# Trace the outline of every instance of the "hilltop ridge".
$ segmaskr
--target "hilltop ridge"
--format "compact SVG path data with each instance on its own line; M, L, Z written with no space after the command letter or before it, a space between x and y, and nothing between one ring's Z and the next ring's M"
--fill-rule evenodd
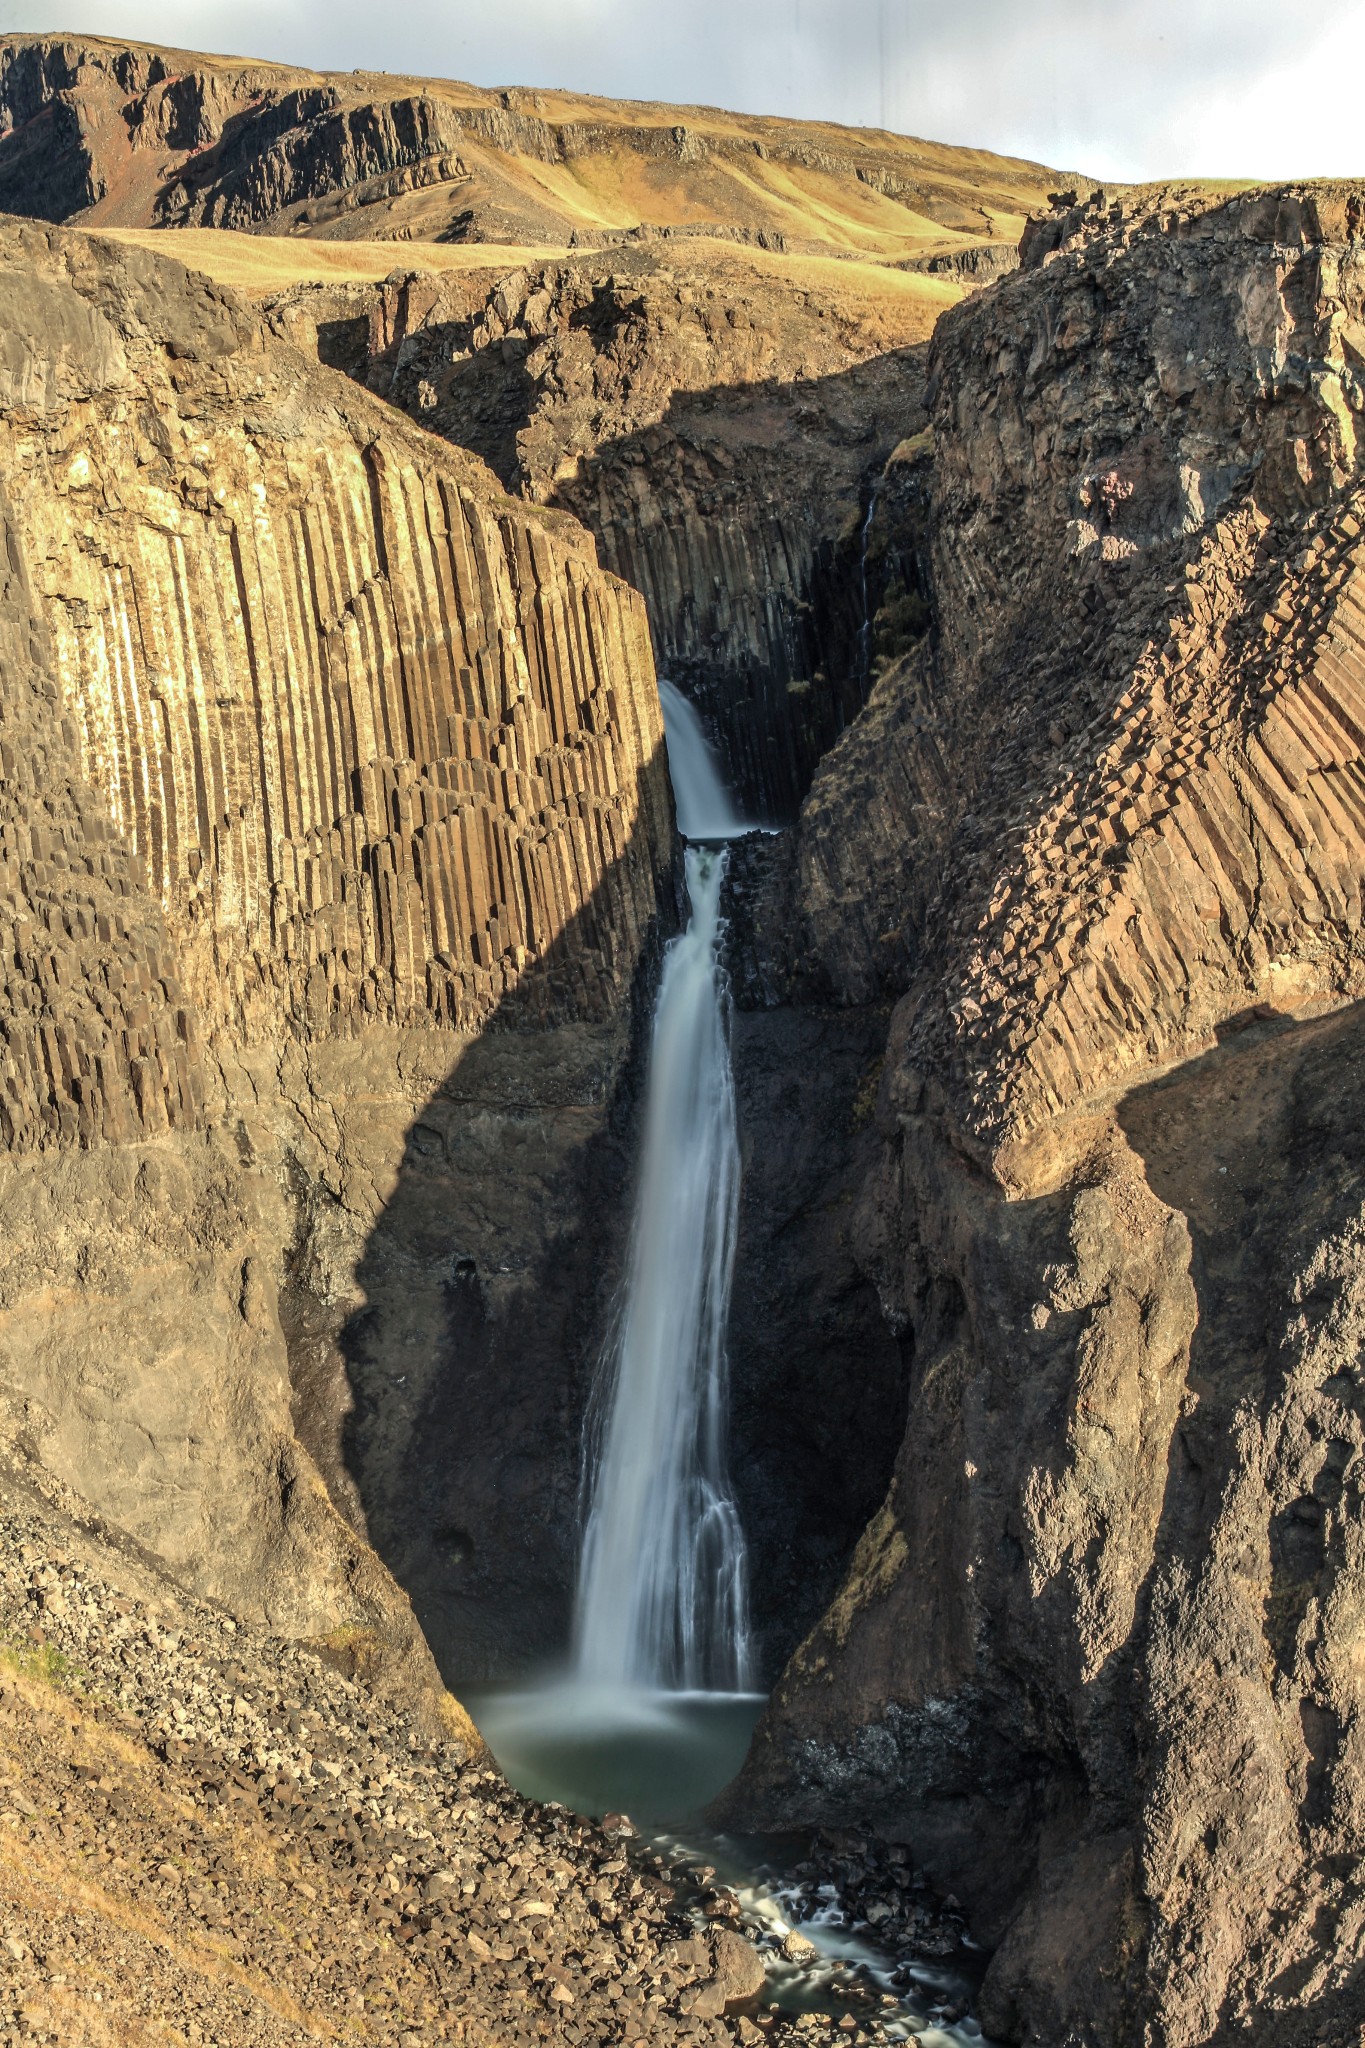
M338 73L78 36L0 38L0 209L87 226L229 227L339 239L594 243L650 232L735 238L772 248L849 251L889 262L930 263L986 247L1012 248L1029 213L1046 206L1059 175L1035 163L873 131L681 106L370 72Z

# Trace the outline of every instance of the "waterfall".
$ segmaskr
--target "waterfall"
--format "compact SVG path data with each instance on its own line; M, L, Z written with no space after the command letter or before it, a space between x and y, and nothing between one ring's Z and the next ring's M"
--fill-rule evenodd
M661 676L658 687L665 720L668 761L679 831L691 842L725 841L739 836L750 829L740 817L724 785L716 755L693 705L673 683Z
M727 1368L725 1340L736 1237L739 1170L735 1093L728 1046L725 986L719 959L721 893L727 857L723 846L688 845L685 865L691 912L687 929L667 949L652 1027L641 1161L624 1294L604 1364L575 1617L574 1677L582 1686L614 1692L657 1689L739 1692L751 1686L745 1543L725 1469ZM722 839L742 831L695 711L671 684L663 683L669 758L680 824L688 837Z

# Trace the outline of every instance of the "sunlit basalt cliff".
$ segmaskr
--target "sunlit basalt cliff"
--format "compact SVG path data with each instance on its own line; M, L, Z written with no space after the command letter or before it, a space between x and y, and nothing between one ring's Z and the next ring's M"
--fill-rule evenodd
M413 273L376 286L300 285L267 300L278 328L352 373L424 427L480 455L523 497L571 512L596 536L601 560L644 596L656 662L703 706L730 778L756 821L791 821L821 757L862 707L869 684L859 552L873 483L892 448L923 427L924 354L935 318L961 294L947 284L825 262L815 271L761 268L747 255L702 257L692 250L641 248L522 267L506 275Z
M628 1034L629 991L670 885L671 817L647 632L639 597L600 571L576 528L508 502L490 475L264 334L247 308L175 264L41 227L4 229L3 481L7 540L4 829L7 872L3 1374L6 1400L38 1457L205 1591L312 1635L372 1625L426 1659L403 1599L367 1549L361 1502L321 1483L316 1464L355 1403L338 1358L318 1384L319 1301L344 1323L360 1248L399 1171L412 1114L496 1011L572 1035L594 1118ZM291 1387L278 1299L291 1246L289 1309L310 1272L314 1383Z
M81 225L184 235L190 261L218 269L229 249L245 283L286 257L303 280L274 310L288 331L435 431L487 459L510 491L569 510L596 534L602 560L645 596L656 660L702 700L753 816L790 821L821 757L866 697L858 544L873 477L897 441L916 431L922 349L941 310L1013 264L1025 220L1058 181L1044 167L871 131L365 74L322 74L83 38L0 38L0 206ZM370 289L342 282L347 248L375 253L396 244ZM480 244L514 245L475 264Z

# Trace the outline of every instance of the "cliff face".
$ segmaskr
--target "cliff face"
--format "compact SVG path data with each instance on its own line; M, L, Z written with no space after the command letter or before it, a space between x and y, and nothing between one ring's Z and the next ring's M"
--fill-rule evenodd
M281 317L418 421L488 459L510 491L569 510L596 534L602 561L645 595L656 658L698 699L722 742L729 772L756 818L790 821L822 755L861 707L868 686L859 549L874 479L894 443L920 426L920 349L945 305L1015 262L1019 232L1056 179L1040 167L873 133L543 93L491 93L449 82L313 73L80 38L0 39L0 206L95 225L268 230L273 236L387 239L422 245L499 240L565 259L491 276L396 275L378 294L301 292Z
M39 1456L201 1589L313 1635L353 1623L351 1580L373 1573L364 1626L398 1599L362 1546L367 1540L409 1594L443 1673L461 1681L504 1674L562 1645L573 1578L581 1408L613 1293L630 1180L637 1049L662 923L675 919L672 827L645 609L565 512L506 499L485 467L294 348L242 302L139 250L16 225L2 275L12 343L0 472L14 516L17 623L41 653L14 668L12 900L21 908L10 993L8 1373ZM885 1476L813 1402L830 1345L858 1329L866 1398L893 1436L901 1363L840 1230L821 1244L840 1174L787 1104L788 1044L752 1041L749 1131L785 1220L750 1202L745 1292L775 1309L745 1339L749 1505L764 1568L759 1604L772 1669L816 1612ZM831 1049L820 1127L838 1150L882 1020ZM780 1442L762 1419L783 1358L813 1399ZM818 1329L800 1323L789 1282L798 1240L826 1301ZM849 1478L833 1506L811 1475L831 1459Z
M376 1675L472 1748L436 1677L502 1675L563 1644L583 1391L619 1264L643 1007L677 895L652 647L704 702L747 803L796 827L734 853L730 911L745 1185L735 1322L735 1461L769 1651L806 1624L725 1816L759 1828L863 1822L906 1840L992 1949L981 2017L1001 2040L1176 2048L1357 2024L1362 1835L1359 1292L1365 779L1365 280L1359 192L1335 185L1218 198L1180 189L1057 208L1025 236L1022 270L927 325L1001 240L949 224L908 284L793 262L768 214L722 219L717 167L771 163L766 124L697 126L402 81L348 81L79 42L3 44L0 196L90 218L218 220L348 235L364 201L399 235L469 181L523 231L567 228L560 169L712 194L708 260L670 234L485 275L290 292L261 311L158 257L47 226L0 224L0 925L0 1447L204 1596ZM825 163L789 134L780 166L905 205L896 170L859 141ZM823 1618L824 1590L861 1523L860 1546Z
M373 1629L424 1684L435 1677L406 1603L362 1539L399 1479L380 1454L406 1401L384 1345L410 1342L415 1300L498 1253L475 1169L441 1222L450 1242L407 1249L408 1286L392 1333L380 1289L368 1307L379 1388L348 1372L335 1338L366 1302L356 1269L400 1174L410 1126L495 1014L562 1052L564 1113L544 1112L536 1174L572 1184L628 1052L631 990L671 891L672 825L646 624L638 597L601 571L572 523L510 503L481 465L420 436L372 399L268 337L245 306L172 263L49 229L6 225L0 244L7 341L0 392L0 482L6 531L3 852L7 868L1 1373L10 1425L43 1463L203 1592L300 1634ZM349 1427L359 1437L328 1498L316 1463ZM486 1132L492 1106L468 1099L453 1121ZM485 1178L506 1184L508 1163L484 1137ZM348 1423L358 1402L385 1427Z
M804 270L716 252L706 265L670 246L520 269L497 279L412 273L375 288L300 287L271 302L274 323L354 374L425 427L483 456L512 491L570 512L595 534L602 561L644 595L657 664L697 699L722 748L729 779L756 820L791 820L821 757L862 706L869 680L860 556L872 484L894 444L922 425L923 349L937 314L958 295L954 287L860 271L848 283L832 263Z
M90 389L51 390L28 360L11 372L11 402L60 422L17 446L11 482L88 778L101 792L164 910L192 933L222 1015L250 1032L257 1019L481 1022L603 884L599 961L565 969L564 1012L602 1012L629 979L631 938L649 917L670 831L662 767L639 785L624 764L651 761L661 743L642 614L633 595L603 580L571 528L512 514L471 466L445 463L365 400L299 383L300 363L236 329L223 302L188 285L157 320L163 332L121 336L100 303L148 320L158 267L133 252L103 259L108 282L65 294L90 325L78 345L105 351ZM50 346L53 286L33 305L22 245L7 278L16 333ZM299 459L307 437L327 446L324 465ZM646 860L626 858L638 825Z
M1358 414L1365 399L1358 194L1326 186L1227 200L1170 192L1063 216L1026 246L1025 272L944 319L933 346L927 560L937 630L879 676L867 710L817 775L792 856L749 921L766 996L899 991L877 1109L884 1154L860 1202L860 1256L913 1352L908 1424L892 1485L837 1599L786 1672L728 1815L764 1825L860 1812L902 1830L995 1947L981 2010L988 2033L1028 2042L1281 2038L1288 2014L1351 2020L1360 1808L1355 1245L1365 677Z

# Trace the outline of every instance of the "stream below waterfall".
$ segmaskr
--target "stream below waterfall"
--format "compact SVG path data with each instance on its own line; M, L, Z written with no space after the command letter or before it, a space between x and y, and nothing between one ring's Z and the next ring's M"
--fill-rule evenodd
M661 679L670 772L686 864L690 921L666 950L650 1039L641 1148L626 1276L589 1412L583 1463L584 1527L569 1664L537 1685L476 1690L464 1699L505 1775L527 1798L557 1802L632 1836L633 1855L662 1857L682 1907L696 1922L737 1920L763 1954L768 1986L760 2005L866 2022L873 2040L921 2039L940 2048L982 2040L964 2014L970 1990L969 1959L950 1932L936 1956L895 1953L874 1930L893 1911L856 1882L842 1892L804 1842L750 1840L715 1833L702 1818L707 1804L739 1770L765 1699L753 1689L745 1540L727 1474L728 1369L726 1335L738 1213L739 1150L720 909L728 842L750 830L731 801L697 712L675 686ZM909 1871L888 1866L887 1883L909 1887Z

